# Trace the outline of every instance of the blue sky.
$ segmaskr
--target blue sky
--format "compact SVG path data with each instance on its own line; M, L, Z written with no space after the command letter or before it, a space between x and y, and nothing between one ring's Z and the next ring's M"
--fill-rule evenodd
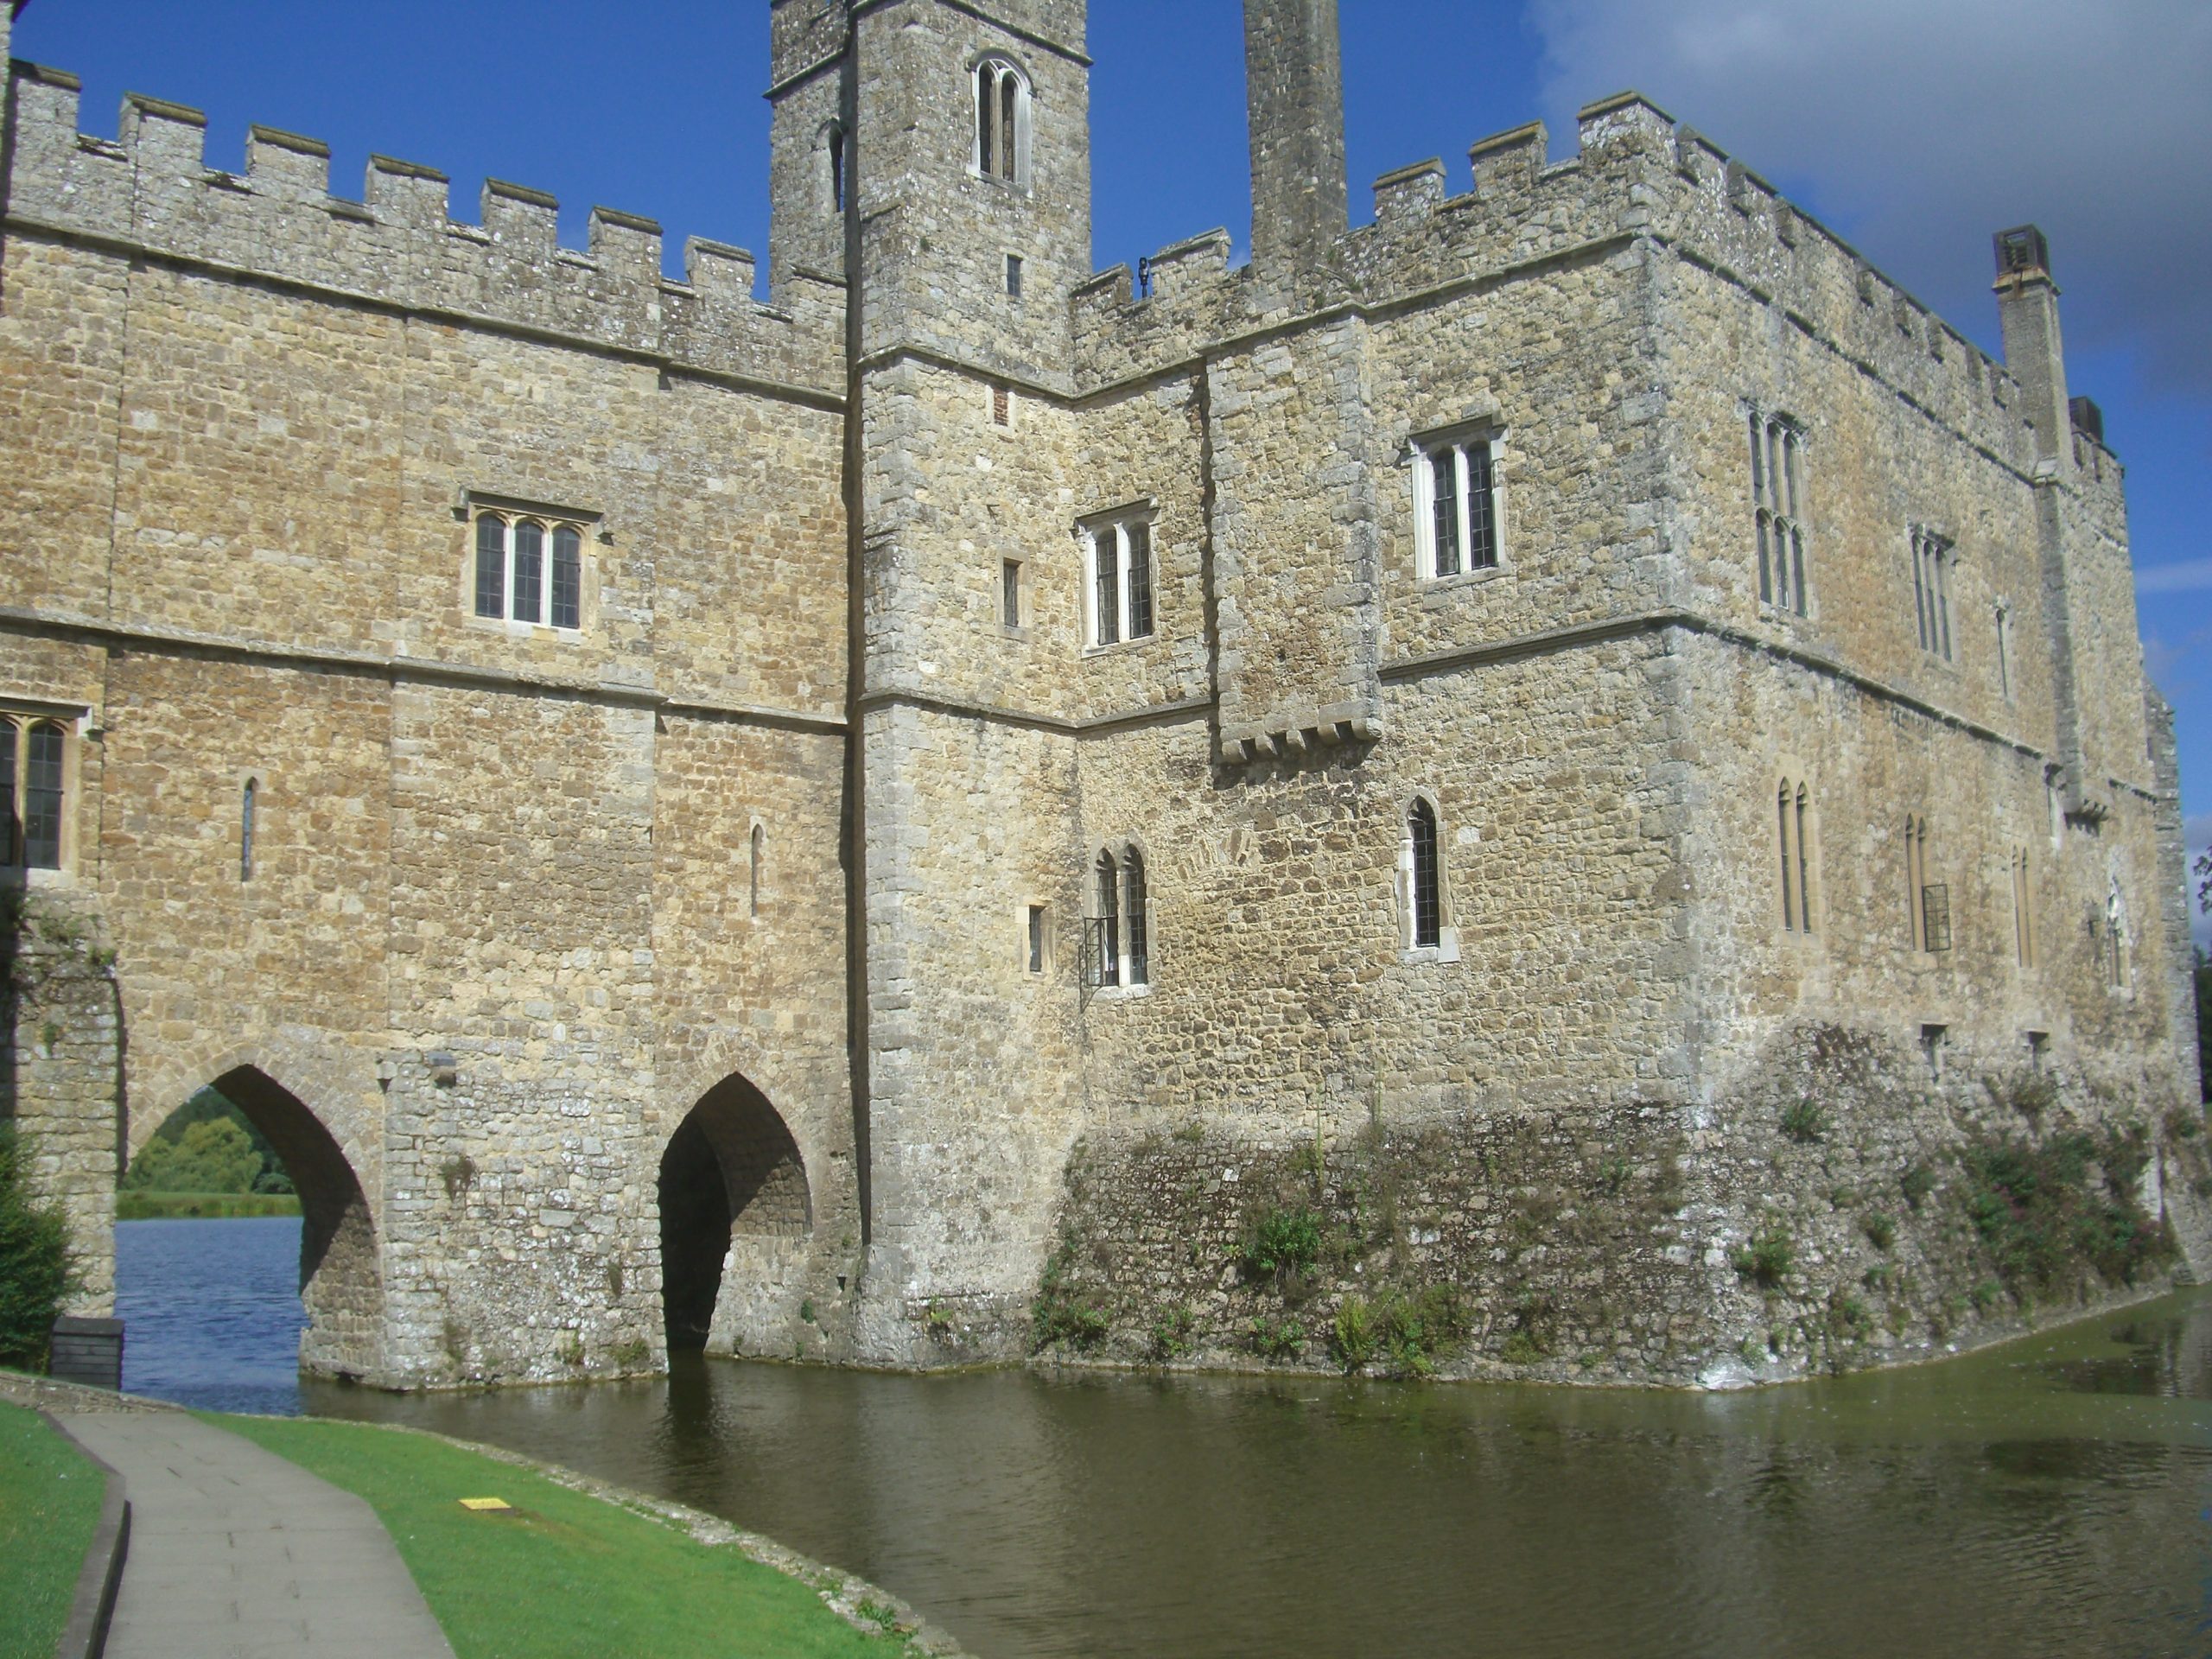
M2180 711L2184 798L2194 849L2212 844L2212 549L2196 530L2212 513L2212 175L2202 160L2212 124L2212 6L2196 0L1342 0L1354 213L1364 214L1366 181L1406 162L1441 154L1462 189L1472 141L1540 115L1551 124L1554 153L1572 145L1574 107L1632 85L1746 161L1985 347L1997 349L1988 236L2031 219L2049 232L2063 299L2071 390L2096 398L2127 473L2142 620L2153 675ZM579 245L593 204L647 213L665 224L673 258L688 233L766 249L766 0L391 0L350 7L278 0L35 0L16 23L15 53L81 75L87 130L111 137L123 92L146 92L207 110L211 163L239 167L249 121L289 128L331 143L336 188L356 196L371 149L439 167L453 176L455 215L470 219L486 175L548 189L563 200L565 238ZM1091 29L1096 263L1126 262L1217 224L1244 238L1249 213L1240 13L1233 0L1093 0Z

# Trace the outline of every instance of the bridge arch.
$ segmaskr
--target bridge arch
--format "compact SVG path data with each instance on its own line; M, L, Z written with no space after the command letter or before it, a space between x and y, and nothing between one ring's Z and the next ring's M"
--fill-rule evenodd
M230 1100L267 1140L290 1175L302 1205L300 1294L308 1323L301 1341L300 1369L315 1375L363 1378L381 1377L386 1310L380 1240L372 1206L373 1172L365 1179L356 1125L347 1122L348 1114L309 1103L321 1093L279 1058L258 1051L232 1051L190 1070L166 1069L131 1086L125 1153L134 1158L167 1118L205 1084Z
M657 1185L664 1319L671 1351L760 1351L774 1345L800 1291L814 1217L814 1198L803 1154L789 1125L760 1090L734 1071L704 1091L671 1135L662 1154Z

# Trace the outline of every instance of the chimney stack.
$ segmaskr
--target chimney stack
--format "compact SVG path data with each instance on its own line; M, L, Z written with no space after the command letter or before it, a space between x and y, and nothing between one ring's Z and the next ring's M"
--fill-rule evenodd
M1349 226L1340 42L1337 0L1245 0L1244 12L1253 205L1252 261L1262 273L1281 273L1315 261Z

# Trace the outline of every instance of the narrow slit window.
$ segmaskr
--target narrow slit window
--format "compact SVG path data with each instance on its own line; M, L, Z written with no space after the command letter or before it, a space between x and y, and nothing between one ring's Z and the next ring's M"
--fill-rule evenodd
M1915 606L1918 640L1922 651L1947 662L1954 658L1949 599L1949 576L1954 560L1951 543L1929 531L1916 529L1911 535ZM1999 608L2000 635L2003 624Z
M830 206L834 213L841 216L846 209L848 182L848 136L842 124L832 123L827 130L825 136L825 148L830 181Z
M1033 975L1041 975L1045 972L1046 960L1045 923L1046 912L1043 906L1033 905L1027 909L1027 971Z
M1023 614L1021 598L1021 563L1014 560L1003 560L1002 563L1001 583L1001 607L1003 625L1010 629L1022 626Z
M1006 290L1010 298L1019 300L1023 296L1024 261L1021 256L1008 253L1006 258Z
M1119 539L1118 530L1110 530L1094 538L1094 643L1102 646L1120 641L1121 610Z
M1124 526L1128 598L1126 608L1128 636L1132 639L1149 637L1153 632L1153 582L1150 532L1147 522L1135 519Z
M1784 931L1795 931L1796 924L1793 883L1793 861L1791 845L1791 818L1789 785L1786 781L1781 785L1778 794L1778 842L1781 863L1781 894Z
M1795 800L1795 849L1797 868L1797 897L1801 931L1808 935L1815 931L1809 882L1808 791L1802 783L1797 789Z
M257 779L247 779L242 787L239 879L242 882L251 881L254 875Z
M26 755L23 823L23 864L31 868L59 869L61 865L65 777L65 737L60 726L45 720L30 727Z
M1409 896L1412 921L1412 941L1414 948L1433 948L1440 944L1441 932L1436 817L1427 800L1416 798L1409 809L1408 817Z
M1141 854L1133 848L1126 852L1123 874L1126 919L1128 982L1133 986L1149 983L1149 958L1147 906L1147 896L1145 867Z
M1011 423L1011 395L1009 388L1002 385L996 385L992 387L992 417L995 424L1001 427L1008 427Z
M749 913L756 918L760 914L762 886L765 859L765 829L756 823L751 829L749 838Z
M1997 652L2000 696L2009 702L2013 696L2010 671L2010 637L2011 628L2009 607L2000 603L1994 610L1994 632Z

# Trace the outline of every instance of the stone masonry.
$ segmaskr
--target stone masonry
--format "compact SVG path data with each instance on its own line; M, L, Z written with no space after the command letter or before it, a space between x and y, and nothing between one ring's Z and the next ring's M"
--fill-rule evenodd
M0 718L67 726L59 867L22 870L22 953L54 964L14 1012L10 1108L78 1224L86 1312L107 1306L113 1183L130 1154L200 1085L219 1084L280 1146L303 1189L308 1367L401 1387L649 1370L691 1315L714 1350L909 1366L1089 1351L1214 1363L1317 1363L1353 1281L1249 1290L1233 1266L1270 1213L1345 1217L1334 1271L1448 1290L1467 1310L1444 1367L1705 1381L1893 1353L2034 1311L1989 1299L1958 1173L1973 1147L2076 1133L2131 1147L2121 1205L2212 1268L2212 1189L2183 1080L2196 1077L2171 718L2143 675L2119 465L2065 380L2051 259L2037 236L2006 238L1997 287L2006 361L1992 361L1746 168L1632 93L1589 105L1565 161L1536 124L1474 145L1471 189L1428 161L1378 180L1373 223L1349 227L1333 0L1247 0L1255 258L1235 268L1221 231L1093 273L1084 0L771 0L772 225L764 302L749 252L695 239L674 282L652 222L596 208L586 249L558 246L552 197L495 181L467 222L434 168L376 156L358 200L335 194L316 140L256 127L243 175L208 168L197 111L134 95L115 142L83 136L67 73L11 64L0 197ZM485 523L566 525L577 539L574 624L480 588ZM1489 461L1493 558L1440 575L1422 517L1436 446L1479 442ZM1762 597L1750 431L1794 434L1802 587ZM1103 627L1099 553L1140 524L1150 627ZM1914 550L1944 550L1944 646L1926 645ZM1793 1273L1747 1277L1743 1252L1786 1230ZM1099 859L1145 872L1104 925ZM1071 1344L1046 1315L1071 1294L1097 1316ZM1255 1357L1250 1319L1306 1321ZM1420 811L1436 826L1433 874L1408 839ZM2043 1306L2133 1288L2091 1276Z

